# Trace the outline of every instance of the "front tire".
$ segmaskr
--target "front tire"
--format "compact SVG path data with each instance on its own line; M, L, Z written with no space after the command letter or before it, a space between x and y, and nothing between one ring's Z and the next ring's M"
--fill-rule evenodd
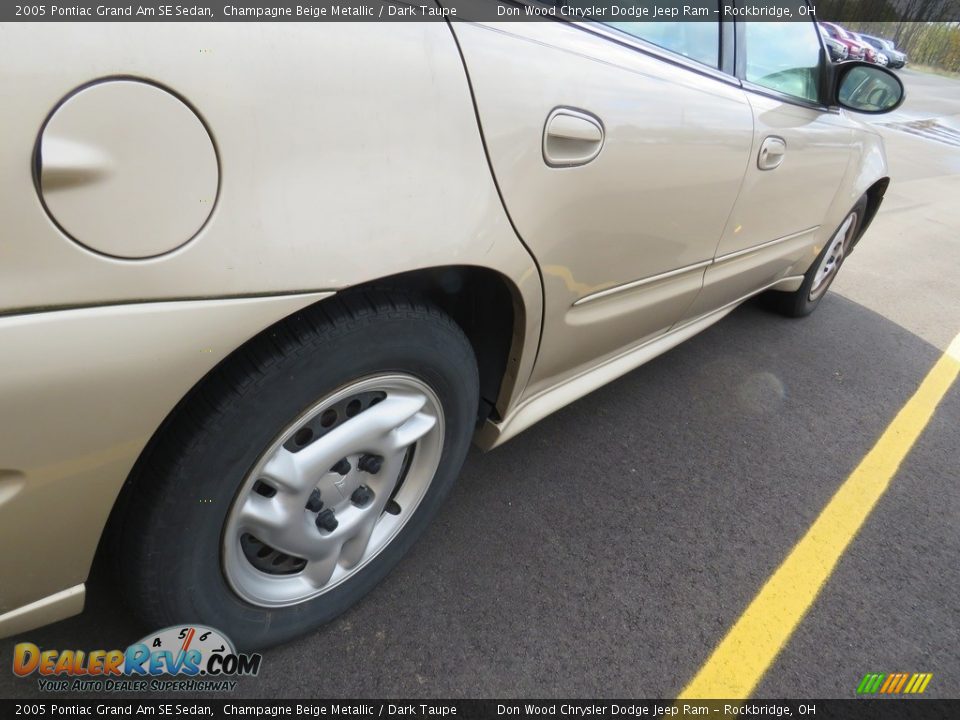
M789 293L773 291L767 294L767 299L774 309L789 317L802 317L810 314L817 308L839 271L840 267L856 241L866 213L867 201L864 196L846 216L805 274L803 283L797 291Z
M152 627L194 622L219 628L242 649L262 648L290 639L329 621L352 606L390 572L428 524L451 487L464 460L475 423L479 393L476 360L468 339L450 318L429 304L396 294L366 293L326 302L285 320L232 355L178 407L138 463L129 484L130 499L120 533L120 567L130 605Z

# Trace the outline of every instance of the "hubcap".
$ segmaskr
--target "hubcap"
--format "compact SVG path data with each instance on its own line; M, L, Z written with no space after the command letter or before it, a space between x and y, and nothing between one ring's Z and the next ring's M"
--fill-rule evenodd
M223 536L222 557L225 577L237 595L258 606L286 606L312 599L343 583L378 555L408 522L428 490L440 461L444 434L443 408L433 391L420 380L405 374L384 374L349 383L313 406L287 427L263 455L245 479L229 511Z
M851 242L858 216L856 212L851 212L832 238L826 252L816 270L809 294L809 300L814 301L823 294L838 271Z

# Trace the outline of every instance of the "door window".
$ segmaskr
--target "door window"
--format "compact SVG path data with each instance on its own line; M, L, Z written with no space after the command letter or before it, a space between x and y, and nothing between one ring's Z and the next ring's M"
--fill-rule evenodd
M688 20L684 21L662 21L646 22L612 21L605 24L633 36L682 56L713 68L719 68L720 32L720 23L713 19ZM675 0L662 0L656 4L659 9L665 9L669 12L676 11L679 17L684 17L684 7L690 7L689 0L686 4ZM625 7L636 6L649 8L651 3L626 0L618 4ZM586 6L594 4L594 0L574 0L565 4L572 6Z
M760 86L806 101L817 102L819 98L820 59L821 47L815 24L811 22L749 22L745 23L746 62L745 79Z

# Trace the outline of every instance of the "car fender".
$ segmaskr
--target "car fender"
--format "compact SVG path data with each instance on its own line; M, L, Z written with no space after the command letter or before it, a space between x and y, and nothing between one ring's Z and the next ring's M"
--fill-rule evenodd
M889 171L882 137L863 122L851 117L846 110L839 111L850 123L854 130L852 138L848 165L844 177L816 235L816 241L809 258L810 265L857 202L880 182L889 180ZM877 205L868 208L868 215L860 230L861 236L877 209Z

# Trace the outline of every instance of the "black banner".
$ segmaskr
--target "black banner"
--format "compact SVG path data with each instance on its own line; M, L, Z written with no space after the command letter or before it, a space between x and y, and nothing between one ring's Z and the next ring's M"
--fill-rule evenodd
M232 0L190 0L180 3L163 0L103 0L99 2L47 1L5 2L0 4L0 21L59 22L122 21L145 22L292 22L473 20L506 22L525 21L592 21L693 22L732 19L756 21L806 21L815 13L818 18L842 22L960 22L960 0L761 0L521 0Z
M679 720L695 718L804 718L848 720L885 720L951 718L960 717L960 700L887 699L809 700L720 700L698 701L649 700L453 700L196 700L172 698L160 700L85 699L81 700L0 700L0 718L117 717L138 717L151 716L225 718L367 718L411 719L452 718L474 720L496 718L597 718L626 720L672 718Z

